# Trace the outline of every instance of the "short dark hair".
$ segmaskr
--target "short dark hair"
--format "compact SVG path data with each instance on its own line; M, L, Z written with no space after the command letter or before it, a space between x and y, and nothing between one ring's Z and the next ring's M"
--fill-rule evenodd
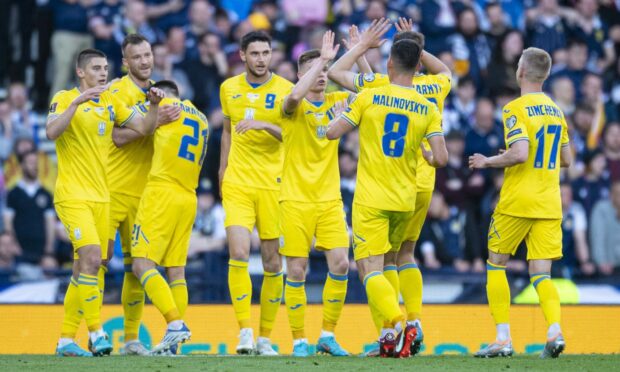
M298 70L301 70L301 67L305 64L315 59L319 58L321 54L319 49L312 49L307 51L306 51L301 54L298 59Z
M179 95L179 91L178 87L174 81L168 80L162 80L157 82L152 86L152 87L160 89L167 93L171 94L178 99Z
M129 34L123 39L122 46L122 52L124 53L127 46L130 45L138 45L144 42L148 43L150 44L148 40L143 35L135 33L131 33L133 34Z
M423 34L419 32L413 31L401 31L403 32L399 32L394 36L393 41L395 43L401 40L412 40L418 43L422 49L424 49L425 43L425 38Z
M85 49L81 51L78 55L77 59L76 64L78 68L84 68L92 58L107 58L104 52L101 51L97 49L88 48L90 49Z
M393 43L390 53L392 60L397 69L405 70L414 72L419 62L422 50L421 46L415 41L408 39L404 39Z
M240 46L242 51L246 51L249 45L254 42L267 42L271 47L271 37L265 32L260 30L258 31L252 31L244 35L241 39Z
M25 153L17 155L17 159L20 165L22 164L29 155L33 155L38 156L38 153L35 148L31 150L25 152Z

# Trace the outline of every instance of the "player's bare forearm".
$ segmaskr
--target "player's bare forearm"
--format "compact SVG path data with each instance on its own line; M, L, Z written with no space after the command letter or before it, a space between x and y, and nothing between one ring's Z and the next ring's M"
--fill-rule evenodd
M121 147L138 139L143 137L143 135L137 131L130 128L126 128L114 127L112 134L113 141L116 147Z
M446 75L450 80L452 76L451 71L440 59L429 53L423 50L420 61L430 74L435 74L433 75L441 74Z
M571 166L573 156L571 151L570 146L566 145L562 146L560 156L560 166L563 168L567 168Z
M372 67L371 67L366 58L363 54L356 62L357 65L360 73L373 73ZM349 89L352 90L354 89Z
M519 141L512 144L508 150L501 154L487 158L480 154L474 154L469 160L470 168L476 169L487 168L504 168L513 166L527 162L528 157L529 141Z
M220 186L223 179L224 174L227 167L231 143L231 130L230 119L225 118L224 121L224 126L223 124L224 129L222 133L221 142L220 165L219 172L219 178Z
M157 126L158 111L159 107L156 103L149 105L149 110L147 114L143 120L144 130L143 135L148 135L153 134Z
M322 58L318 58L311 67L299 80L290 93L285 99L283 105L283 111L288 114L293 112L304 98L318 78L323 69L329 61Z
M354 81L355 73L351 72L351 69L358 59L362 57L368 49L360 43L358 43L348 51L332 65L328 71L328 77L333 81L340 85L344 88L353 91L355 90Z
M61 114L53 119L48 121L46 125L46 135L49 140L56 140L68 127L79 105L78 103L72 102L66 110Z
M354 126L340 116L331 121L328 125L328 129L326 135L329 140L335 140L340 138L347 133L353 130Z
M262 122L265 131L267 132L279 141L282 142L282 129L279 127L273 124L265 122Z
M445 167L448 161L448 152L446 146L444 136L434 136L428 139L431 148L431 152L430 157L427 158L428 163L435 168L440 168Z

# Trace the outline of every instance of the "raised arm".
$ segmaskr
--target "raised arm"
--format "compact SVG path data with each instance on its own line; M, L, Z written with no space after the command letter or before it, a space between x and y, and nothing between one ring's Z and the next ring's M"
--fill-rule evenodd
M422 65L423 65L430 74L437 75L441 74L447 76L450 80L452 77L452 73L450 69L438 58L431 54L423 50L420 61Z
M90 100L98 98L108 87L101 85L86 90L72 101L67 108L67 109L57 116L49 116L46 126L46 135L48 139L55 140L66 130L79 106L79 105Z
M343 39L342 41L346 49L349 50L359 43L360 39L359 28L355 25L351 25L348 32L349 34L349 39ZM372 73L373 71L364 54L361 57L357 59L356 63L358 67L360 73Z
M314 84L315 84L321 73L326 67L329 62L335 57L339 49L339 45L334 45L335 34L331 30L327 30L324 34L322 44L320 57L314 61L311 68L301 77L288 96L284 100L282 107L283 112L286 114L291 114L298 106Z
M328 77L333 81L337 83L346 89L353 91L355 90L354 81L355 73L350 71L354 63L365 54L368 49L379 47L388 40L380 38L391 28L391 20L382 18L381 20L374 20L368 30L361 34L360 41L348 51L332 65L328 72Z
M144 136L152 134L155 130L157 126L157 120L159 108L159 104L166 94L161 90L157 88L151 88L148 93L149 105L149 109L146 116L134 115L130 121L126 125L126 127L135 131Z

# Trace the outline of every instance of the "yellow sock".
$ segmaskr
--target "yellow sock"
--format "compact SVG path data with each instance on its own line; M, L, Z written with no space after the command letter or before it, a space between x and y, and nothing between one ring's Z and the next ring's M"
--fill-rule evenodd
M124 341L126 342L139 339L140 324L144 307L144 290L139 281L132 272L130 267L129 272L126 271L124 275L121 297L124 313Z
M381 334L381 330L385 325L385 321L379 310L374 306L372 302L368 301L368 303L372 319L378 334L379 335Z
M298 339L305 338L305 312L307 305L307 301L305 289L305 281L295 281L287 279L286 281L285 300L290 326L292 331L293 339Z
M324 286L322 298L323 304L323 330L330 332L334 332L337 323L341 315L345 300L347 291L348 278L348 274L338 275L329 272Z
M281 301L283 292L283 271L276 273L264 272L260 301L261 305L260 325L259 336L269 338L274 324Z
M150 269L144 273L140 279L142 285L152 302L164 317L167 323L170 323L171 321L180 320L181 318L170 289L166 281L156 269Z
M416 263L409 263L400 266L398 270L399 279L401 283L406 283L406 285L400 287L401 294L404 302L407 314L407 320L411 321L420 319L421 313L423 284L422 275Z
M388 265L384 267L383 274L393 288L395 295L396 301L399 302L400 285L399 277L396 265Z
M61 330L61 338L75 338L77 332L83 315L83 313L80 309L80 300L77 281L71 276L69 287L68 285L64 301L64 317Z
M235 313L240 328L250 328L250 313L252 293L252 285L250 276L248 270L248 262L230 259L229 261L228 282L231 300Z
M405 320L401 311L398 303L395 299L394 290L388 281L384 276L382 272L375 271L365 275L363 282L367 293L368 301L373 303L382 315L384 319L388 319L392 326Z
M505 270L506 266L496 265L487 261L487 295L490 309L496 324L509 323L509 312L511 299L510 294L510 290L507 279Z
M181 318L183 318L188 305L188 293L187 284L185 279L180 279L174 281L170 283L170 288Z
M100 312L100 297L98 283L98 277L94 275L89 275L80 273L78 280L78 289L80 301L80 306L83 311L88 330L91 332L101 329Z
M99 268L98 273L98 284L100 295L100 309L103 304L104 299L105 281L105 276L108 271L107 267L103 265L102 264Z
M559 324L561 320L561 311L559 295L555 286L550 279L550 273L537 273L531 275L530 281L538 293L540 304L546 320L549 325L556 323Z

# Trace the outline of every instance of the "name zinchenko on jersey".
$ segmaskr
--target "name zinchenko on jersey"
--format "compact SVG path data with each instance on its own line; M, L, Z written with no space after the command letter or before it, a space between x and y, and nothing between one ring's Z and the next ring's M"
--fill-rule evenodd
M373 97L372 103L375 105L380 105L393 108L396 108L424 115L428 115L428 106L417 102L412 100L383 95L375 94Z
M528 117L548 115L557 117L562 118L563 116L562 112L557 108L553 106L549 105L544 105L540 105L530 106L526 106L527 113Z

